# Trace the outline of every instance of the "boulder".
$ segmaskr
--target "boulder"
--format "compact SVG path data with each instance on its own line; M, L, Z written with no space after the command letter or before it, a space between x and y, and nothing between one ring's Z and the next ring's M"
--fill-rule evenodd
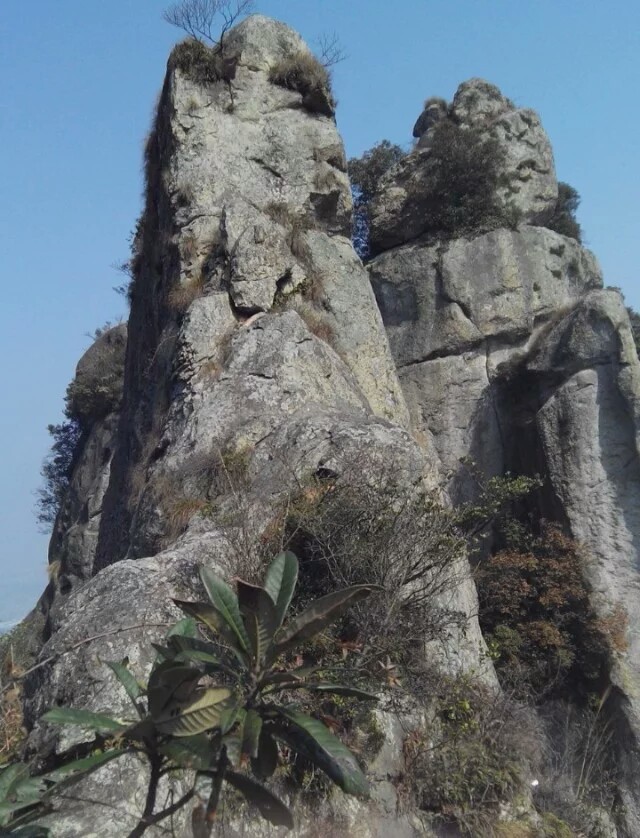
M536 111L518 108L494 86L481 79L472 79L459 86L451 106L445 111L439 100L427 100L427 107L414 127L414 135L419 137L417 147L384 176L370 209L370 247L375 254L425 235L438 236L437 220L430 217L430 150L433 133L443 118L464 129L477 129L483 137L495 139L503 159L497 195L498 205L510 210L521 223L544 225L552 216L559 195L551 146Z

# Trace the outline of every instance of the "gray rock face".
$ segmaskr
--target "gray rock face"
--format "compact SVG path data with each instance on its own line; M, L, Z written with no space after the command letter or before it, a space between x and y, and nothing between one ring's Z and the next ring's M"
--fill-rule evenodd
M588 548L591 558L584 572L593 590L593 606L604 621L616 616L632 628L638 621L640 498L640 368L626 310L618 292L600 290L602 280L594 256L573 241L541 228L526 227L517 232L498 230L470 241L458 240L436 246L410 244L383 254L370 263L372 282L384 319L416 435L427 434L433 441L454 498L472 499L475 486L458 461L470 456L486 474L539 473L547 477L546 516L565 522L571 534ZM617 652L610 676L615 689L618 760L622 770L620 793L625 802L621 835L635 836L640 830L638 755L640 707L640 650L633 628L627 632L628 649Z
M626 310L618 292L606 291L589 294L573 312L555 327L528 360L527 367L540 387L540 407L536 415L536 424L551 484L575 538L588 546L592 560L585 570L594 592L594 605L603 620L617 617L627 624L626 647L617 650L611 674L620 728L618 740L624 834L632 836L640 833L640 643L636 629L640 618L640 370Z
M277 61L307 48L289 28L256 15L228 34L226 42L234 78L204 85L189 77L172 58L147 152L148 200L143 222L129 328L123 406L104 497L93 577L78 587L51 616L51 635L25 688L31 751L43 758L71 744L39 721L44 709L56 704L124 712L123 697L103 661L128 657L133 672L142 679L151 665L151 646L178 616L170 598L198 596L198 564L205 563L228 578L256 570L261 540L291 497L314 475L326 473L347 480L347 463L366 476L369 462L389 471L407 492L436 483L435 457L428 437L419 446L407 431L409 416L368 275L348 241L351 204L342 145L332 119L303 108L300 94L271 84L268 73ZM403 774L402 727L390 716L388 749L373 770L373 804L333 798L316 817L300 807L302 836L319 816L332 834L373 836L428 834L410 815L399 817L393 779ZM147 779L134 762L96 772L78 792L82 808L72 802L48 819L56 837L75 833L119 836L131 828ZM494 677L477 624L475 592L465 559L450 568L456 579L436 606L451 613L452 625L448 635L424 650L431 662L452 673L472 671L493 685ZM103 803L116 808L108 822L99 815Z
M47 616L59 606L60 602L78 583L91 577L97 544L104 496L107 489L115 447L124 375L124 361L127 333L126 324L120 324L101 335L83 356L77 366L76 375L69 389L71 405L75 408L83 426L68 491L56 518L49 546L49 563L52 568L52 581L39 604Z
M210 355L208 372L220 367L233 330L254 315L273 308L298 308L316 333L329 340L354 375L357 387L376 414L407 426L408 416L368 277L347 239L352 205L343 146L333 119L303 107L300 94L271 83L268 72L285 56L309 51L297 34L284 25L256 15L240 24L226 38L228 56L235 62L233 80L202 84L179 67L180 46L170 62L154 128L147 147L148 202L144 220L139 270L133 290L124 417L114 470L106 500L106 516L97 551L99 568L127 555L136 503L131 489L163 435L163 424L172 405L171 382L184 376L182 365L194 362L175 346L185 328L202 332L196 343L218 342L219 360ZM191 304L195 297L214 301Z
M434 234L433 221L428 214L430 145L434 130L441 119L447 118L463 128L479 129L483 136L494 138L504 156L503 183L498 189L498 200L506 206L511 206L519 213L521 222L527 224L543 224L549 220L557 202L558 191L551 145L536 113L529 109L519 109L494 86L480 79L472 79L459 86L447 115L437 100L425 110L414 127L414 135L419 137L417 147L384 176L377 196L370 207L371 218L370 231L372 252L377 253L417 238L426 233Z
M457 480L467 483L459 471L459 459L471 455L488 474L500 474L503 467L501 425L496 406L496 392L491 383L499 367L526 352L527 345L547 322L576 303L587 292L602 285L600 270L594 256L569 239L543 228L525 227L518 231L496 230L469 241L461 239L435 246L412 244L382 254L369 265L371 280L385 324L414 427L420 434L431 435L445 474L458 474Z

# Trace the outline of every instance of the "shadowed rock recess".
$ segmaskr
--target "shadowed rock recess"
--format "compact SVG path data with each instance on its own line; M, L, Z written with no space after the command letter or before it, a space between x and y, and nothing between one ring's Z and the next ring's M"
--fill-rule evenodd
M612 748L618 764L616 826L607 835L640 836L640 640L635 629L640 615L638 548L640 541L640 368L626 311L617 291L604 290L596 258L575 241L544 228L558 197L551 146L535 112L518 109L493 86L476 79L461 86L449 111L458 123L494 132L504 152L500 199L518 206L520 226L435 241L421 209L431 134L445 110L430 106L416 123L417 147L384 178L370 217L376 256L365 269L351 246L351 195L344 150L332 115L331 96L312 97L273 82L273 67L309 48L287 25L253 15L226 34L222 67L213 78L193 69L179 45L172 53L146 150L146 202L136 235L129 323L108 338L126 350L121 395L85 427L74 458L68 497L59 511L49 553L58 570L39 606L47 618L36 669L23 685L29 756L49 763L72 741L39 718L56 704L112 713L126 709L122 693L104 662L125 658L140 679L151 667L153 648L181 615L171 600L196 598L200 563L229 578L253 572L264 558L260 548L288 501L313 479L377 481L382 472L407 492L441 490L448 502L476 501L476 487L459 460L470 456L487 475L541 474L535 510L587 546L590 560L584 568L596 612L604 619L621 607L628 616L627 638L610 662ZM410 732L415 727L416 699L408 682L397 705L377 712L383 744L369 763L372 797L364 802L336 793L312 801L289 790L299 835L398 836L480 834L455 831L444 813L406 793ZM43 821L58 836L122 836L134 828L144 805L146 770L131 756L104 767L85 781ZM500 691L479 627L477 597L467 558L456 557L454 583L432 602L455 616L437 638L424 636L425 665L443 678L479 681L490 695ZM508 822L520 810L529 831L485 834L547 835L528 794L496 804L496 816ZM276 835L247 810L240 810L212 834ZM103 336L77 376L93 374ZM187 811L173 821L174 834L190 836Z

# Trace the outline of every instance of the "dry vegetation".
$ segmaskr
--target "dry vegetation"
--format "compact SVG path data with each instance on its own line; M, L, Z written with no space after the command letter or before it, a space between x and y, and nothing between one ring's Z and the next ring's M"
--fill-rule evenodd
M26 736L26 732L23 726L23 718L21 696L21 689L18 683L4 690L0 690L0 764L19 758L21 748ZM6 680L17 677L21 674L20 668L14 663L12 646L9 646L8 653L0 668L0 687L4 684Z
M303 98L303 104L308 110L330 116L334 113L336 104L331 91L331 78L328 70L318 59L309 52L302 51L283 59L271 68L270 75L270 81L274 84L300 93Z
M175 285L170 290L167 297L167 304L172 311L178 314L183 314L189 307L193 301L202 295L204 284L202 276L197 276Z

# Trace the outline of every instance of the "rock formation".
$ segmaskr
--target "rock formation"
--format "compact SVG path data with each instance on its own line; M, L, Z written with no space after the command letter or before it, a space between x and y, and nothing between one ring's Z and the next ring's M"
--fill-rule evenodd
M397 245L379 254L368 266L411 417L414 435L432 439L452 496L458 501L471 500L478 488L460 461L471 457L485 474L540 474L545 482L535 513L565 524L571 534L588 547L592 561L584 570L593 590L593 605L604 620L615 612L628 615L627 648L616 656L610 676L616 689L618 740L625 836L640 834L640 787L637 771L640 655L637 640L640 522L637 510L640 487L639 431L640 368L627 313L618 291L602 289L602 276L595 257L576 241L539 226L498 229L472 237L433 241L433 236L420 236L420 172L429 153L428 130L412 153L387 175L372 214L372 234L377 242ZM499 125L501 141L508 144L506 175L512 186L522 174L521 188L513 192L525 221L542 224L557 191L549 142L534 112L517 110L492 86L474 79L458 88L451 111L462 123Z
M536 509L588 546L593 560L587 569L595 608L604 620L619 607L633 627L640 616L638 601L640 370L625 309L616 291L604 291L597 261L577 242L545 228L559 196L550 145L536 113L516 107L494 87L477 79L461 85L451 106L430 99L414 130L418 147L385 176L371 212L371 236L375 257L365 270L349 240L352 206L343 146L333 121L330 91L292 89L277 82L279 63L310 52L296 32L268 18L252 16L226 34L223 62L184 43L173 51L146 151L146 203L136 236L129 324L102 336L79 363L75 393L93 393L66 500L54 529L50 556L61 572L47 599L48 624L37 666L24 685L29 754L43 762L74 741L39 719L54 704L117 713L124 701L104 662L127 657L133 674L143 678L168 627L181 616L171 597L193 598L202 562L227 577L252 569L283 505L311 478L350 481L355 470L372 484L383 471L407 492L443 486L452 502L475 501L475 489L459 460L470 456L487 475L540 473L544 479ZM445 238L435 236L423 207L433 132L444 118L497 140L504 163L498 200L517 209L520 224ZM406 768L404 713L379 712L384 743L369 766L374 788L370 804L343 798L323 801L312 815L300 805L300 834L408 836L433 834L416 812L402 810L399 794ZM44 820L56 836L121 836L133 828L141 811L147 774L132 756L84 780L80 794ZM465 557L452 561L456 584L432 604L458 617L438 639L425 637L425 658L444 678L464 675L495 691L497 682L477 623L477 599ZM631 629L609 672L615 695L616 748L620 762L621 836L640 835L638 740L640 733L640 641ZM100 364L105 345L125 350L122 397L104 407Z
M133 672L142 676L151 664L151 646L180 615L170 597L193 598L198 564L204 562L230 578L249 557L238 545L258 541L288 497L312 475L327 473L339 478L349 464L386 470L405 487L437 484L435 450L417 445L408 432L409 416L369 279L349 240L351 200L343 147L332 117L315 111L301 93L274 84L269 73L281 60L309 50L295 33L277 22L254 15L228 34L224 48L233 56L231 77L204 84L184 62L184 44L173 52L146 152L147 201L136 246L122 405L115 439L106 439L103 423L95 425L82 452L83 505L101 512L92 578L50 612L50 635L39 660L55 659L32 674L25 688L31 747L42 759L70 743L37 719L53 704L113 711L123 701L104 661L127 657ZM121 835L136 823L147 776L136 762L102 770L83 787L88 798L119 806L106 824L99 807L67 803L62 813L46 819L56 835ZM382 722L396 731L371 771L380 778L370 806L348 800L323 814L335 835L339 822L358 826L361 835L413 834L409 818L396 817L396 793L388 778L401 773L401 740L392 720ZM477 623L475 592L462 559L456 588L443 595L443 608L462 617L429 653L449 672L470 671L494 683ZM55 539L71 573L72 525ZM91 569L94 542L84 546L78 580ZM93 636L71 656L64 651Z

